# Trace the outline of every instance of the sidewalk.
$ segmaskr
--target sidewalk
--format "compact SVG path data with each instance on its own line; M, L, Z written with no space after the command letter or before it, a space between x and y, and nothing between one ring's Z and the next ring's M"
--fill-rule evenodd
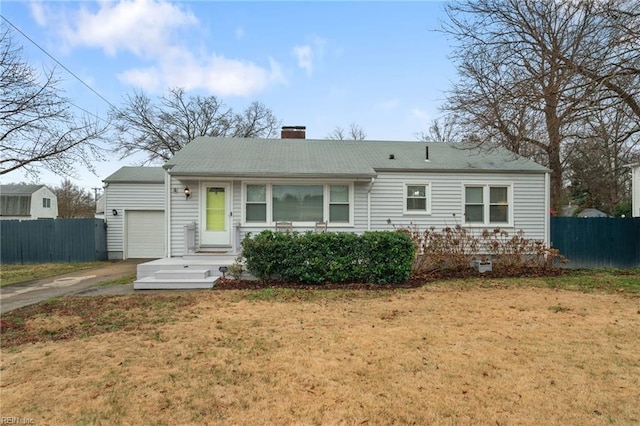
M135 273L137 265L151 259L130 259L122 261L117 261L99 268L82 270L67 274L8 286L0 288L0 315L19 308L44 301L50 298L73 294L83 295L133 294L133 284L92 288L102 282L114 280L126 275Z

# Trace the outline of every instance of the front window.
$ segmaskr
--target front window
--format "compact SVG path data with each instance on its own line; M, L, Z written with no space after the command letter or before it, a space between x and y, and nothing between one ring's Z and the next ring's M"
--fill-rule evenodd
M302 222L323 221L323 185L272 185L272 194L273 221L295 221Z
M244 192L244 221L248 224L265 224L282 221L288 221L302 223L312 223L322 221L337 224L347 224L351 223L352 207L352 189L350 184L279 184L247 183Z
M510 209L509 205L510 190L510 186L494 186L490 185L474 186L465 186L465 199L464 203L465 223L472 225L506 224L510 222Z
M43 208L50 208L51 206L51 199L49 198L44 198L42 199L43 203Z
M267 219L267 204L266 185L246 185L246 221L251 222L264 223Z
M349 185L330 185L330 193L329 216L329 222L334 223L348 223L350 218L349 209Z

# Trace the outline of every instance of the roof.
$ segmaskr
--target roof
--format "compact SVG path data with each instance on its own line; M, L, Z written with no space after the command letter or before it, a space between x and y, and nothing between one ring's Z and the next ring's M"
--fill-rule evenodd
M489 152L450 144L418 142L386 141L361 141L294 139L263 139L199 137L187 145L163 166L170 174L188 176L202 175L236 177L318 177L371 178L381 171L447 171L464 172L475 171L543 173L549 170L534 162L515 155L503 149L495 149ZM428 147L429 161L425 160Z
M593 208L586 208L578 213L577 216L580 217L586 218L601 217L610 217L609 215L597 209Z
M5 185L0 185L0 195L16 195L23 196L30 195L42 188L46 186L41 184L34 185L12 184L7 184Z
M6 185L0 185L0 216L30 216L31 206L31 200L32 194L45 186L46 185L31 185L10 184Z
M124 166L103 180L106 183L164 183L165 175L165 170L161 167Z

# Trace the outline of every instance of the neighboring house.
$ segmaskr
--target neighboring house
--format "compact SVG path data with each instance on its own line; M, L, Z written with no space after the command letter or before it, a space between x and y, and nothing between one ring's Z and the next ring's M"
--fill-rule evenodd
M103 193L96 201L96 208L95 212L94 217L98 219L105 219L105 196Z
M592 218L611 217L606 213L594 208L586 208L575 214L576 217L585 218Z
M363 232L369 230L392 230L389 220L397 226L417 225L421 229L459 225L479 232L500 227L512 233L523 229L528 238L539 239L549 243L549 169L503 150L484 152L474 149L463 149L450 144L415 142L308 140L295 135L290 139L253 139L200 137L188 144L163 166L167 173L166 199L167 227L166 257L181 256L188 252L185 226L195 224L195 250L201 252L239 252L241 240L248 234L275 228L276 221L292 221L294 231L314 230L315 221L328 221L328 231Z
M165 171L160 167L123 167L102 181L105 185L103 198L104 202L105 219L107 226L107 250L109 259L138 258L160 258L165 256L165 228Z
M632 179L632 217L640 217L640 163L630 164Z
M0 185L0 219L17 219L21 220L44 219L55 219L58 215L57 197L54 192L45 185L11 185Z

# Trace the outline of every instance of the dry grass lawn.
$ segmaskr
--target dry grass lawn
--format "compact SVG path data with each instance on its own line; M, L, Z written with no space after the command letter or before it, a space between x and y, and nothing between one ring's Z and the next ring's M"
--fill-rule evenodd
M28 417L38 425L97 424L230 424L247 425L270 424L462 424L514 425L519 424L623 425L640 423L640 299L634 295L577 292L520 286L464 289L441 285L398 291L296 291L283 289L251 291L234 290L173 294L164 298L183 298L164 314L145 317L145 310L130 308L136 320L115 330L72 339L3 346L1 363L0 416ZM78 316L52 313L27 319L24 330L43 328L53 335L83 320ZM128 298L159 298L153 294L139 294ZM111 299L116 307L128 299Z

